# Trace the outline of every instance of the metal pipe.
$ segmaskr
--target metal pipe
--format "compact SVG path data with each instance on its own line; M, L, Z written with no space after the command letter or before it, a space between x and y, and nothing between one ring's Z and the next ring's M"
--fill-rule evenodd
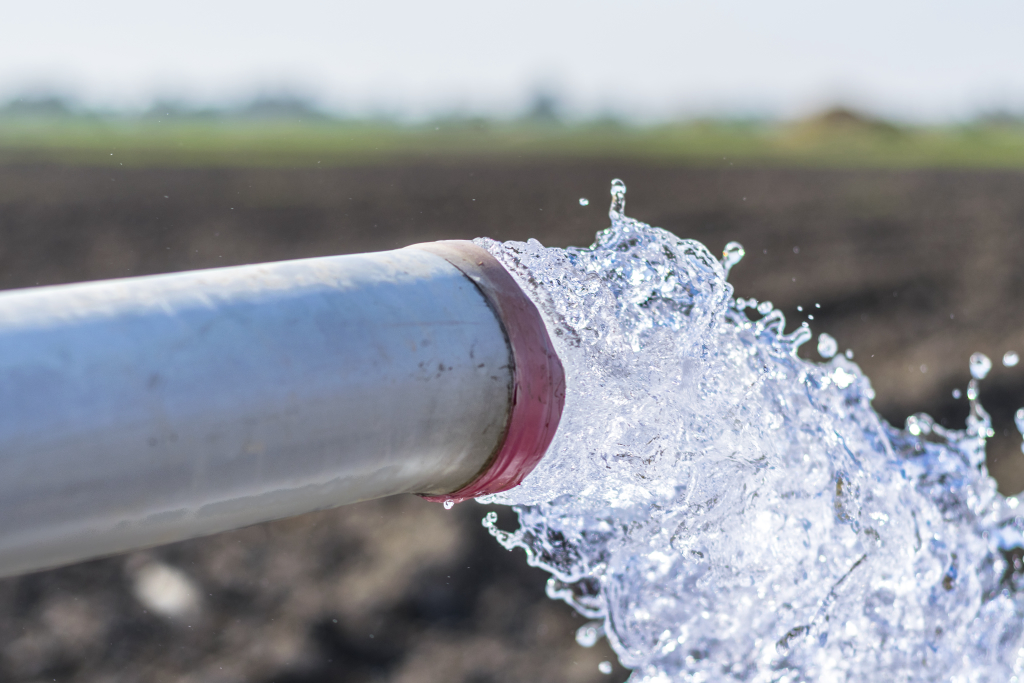
M207 534L311 511L407 491L450 502L515 486L542 456L558 424L565 383L539 314L506 271L481 248L465 243L441 243L372 254L319 258L0 293L0 577Z

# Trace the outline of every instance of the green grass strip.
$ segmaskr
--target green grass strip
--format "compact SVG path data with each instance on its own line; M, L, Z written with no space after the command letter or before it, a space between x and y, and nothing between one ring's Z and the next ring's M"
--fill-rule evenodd
M276 167L357 165L428 160L500 159L616 159L682 165L705 165L729 162L755 165L908 168L927 167L1024 168L1024 125L1009 124L936 127L898 127L870 121L835 122L819 119L795 124L763 124L708 121L637 127L608 123L567 124L518 122L459 121L414 125L401 125L369 121L257 121L220 118L166 120L83 117L30 118L0 117L0 163L39 163L173 167L232 166Z

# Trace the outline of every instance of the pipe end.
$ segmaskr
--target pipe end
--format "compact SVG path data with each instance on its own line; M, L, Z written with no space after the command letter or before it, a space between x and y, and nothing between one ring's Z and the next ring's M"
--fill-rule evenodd
M566 390L564 371L537 307L500 262L484 249L469 241L453 240L413 245L409 247L430 252L447 260L475 284L494 311L506 335L514 363L512 396L504 440L476 477L462 488L446 495L423 495L426 500L443 503L447 508L471 498L507 491L520 484L542 459L556 432L564 406Z

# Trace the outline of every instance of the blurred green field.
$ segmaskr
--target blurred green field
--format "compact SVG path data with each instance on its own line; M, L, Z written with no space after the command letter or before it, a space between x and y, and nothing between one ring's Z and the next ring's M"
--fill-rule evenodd
M546 158L615 159L694 166L718 165L724 161L749 165L904 168L1024 168L1024 123L1010 121L939 127L897 126L837 110L807 120L787 123L696 121L641 127L612 122L570 124L538 121L447 120L411 126L379 121L321 120L246 120L227 117L133 118L96 116L34 117L0 116L0 163L53 163L77 165L120 165L134 167L263 167L342 166L431 160L484 158L537 160Z

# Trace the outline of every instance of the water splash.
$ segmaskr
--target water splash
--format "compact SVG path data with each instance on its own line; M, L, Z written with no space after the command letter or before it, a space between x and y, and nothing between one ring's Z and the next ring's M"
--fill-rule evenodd
M547 593L599 622L635 682L702 681L1015 681L1024 667L1024 519L1015 515L1017 499L1000 497L983 464L991 423L977 399L983 362L973 358L966 429L949 430L918 413L901 430L884 422L870 406L874 393L858 366L842 355L820 364L799 359L795 351L812 336L807 326L787 333L785 315L768 304L734 298L725 267L704 246L624 216L625 186L618 180L612 185L611 225L589 249L547 249L534 239L526 243L481 240L539 304L565 366L569 390L561 425L544 461L521 486L487 500L516 506L520 528L504 532L489 514L484 523L503 546L525 548L530 563L550 571ZM582 637L587 641L599 631L592 623Z

